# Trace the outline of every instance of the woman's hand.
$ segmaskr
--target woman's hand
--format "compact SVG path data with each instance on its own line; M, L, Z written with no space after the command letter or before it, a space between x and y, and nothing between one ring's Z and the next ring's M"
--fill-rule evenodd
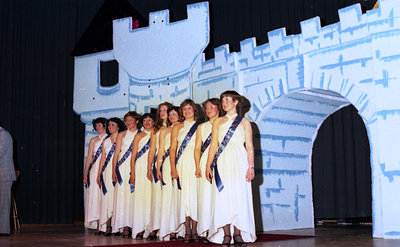
M115 171L113 171L112 174L112 178L113 182L117 183L118 181L117 176Z
M210 167L207 167L205 173L205 174L207 181L209 181L211 184L213 176L213 175Z
M87 180L88 176L85 172L83 179L83 181L84 185L88 185L88 184Z
M153 180L153 178L152 169L148 169L147 172L147 178L151 183Z
M101 186L100 177L100 175L98 175L96 181L99 186Z
M162 174L160 170L157 170L157 176L158 180L163 181L162 178Z
M200 168L196 168L195 176L198 178L201 178L202 177Z
M178 179L179 175L176 169L171 169L171 175L172 179Z
M254 179L255 175L254 167L250 167L247 169L246 176L246 181L249 182Z

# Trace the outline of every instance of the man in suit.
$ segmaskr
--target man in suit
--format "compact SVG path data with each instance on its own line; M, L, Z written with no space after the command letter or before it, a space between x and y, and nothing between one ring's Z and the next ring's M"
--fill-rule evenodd
M13 159L13 143L12 138L8 131L3 128L0 123L0 235L10 235L10 219L11 197L11 188L13 183L16 179L15 175L15 171Z

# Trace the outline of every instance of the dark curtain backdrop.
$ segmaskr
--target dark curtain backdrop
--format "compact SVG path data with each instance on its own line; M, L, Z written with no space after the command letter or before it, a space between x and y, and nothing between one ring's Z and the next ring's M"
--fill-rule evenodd
M70 53L105 0L65 0L61 1L47 0L1 0L0 6L0 123L12 133L15 141L16 165L21 171L21 176L17 185L17 201L21 223L71 223L83 220L83 194L82 179L84 127L72 110L73 96L73 58ZM372 8L376 0L212 0L210 1L211 40L205 54L209 58L213 57L213 48L229 43L232 51L238 51L240 47L239 41L255 36L259 44L267 42L267 31L282 27L287 27L287 34L300 33L300 21L319 15L323 26L338 21L337 10L357 2L361 3L364 10ZM164 9L170 9L172 22L186 18L186 5L199 1L176 0L129 0L130 4L147 20L149 12Z
M350 105L336 112L327 118L319 129L318 134L314 143L312 159L313 194L314 208L314 215L316 219L344 219L367 218L372 216L371 172L370 159L370 149L366 129L362 119L358 114L354 106Z

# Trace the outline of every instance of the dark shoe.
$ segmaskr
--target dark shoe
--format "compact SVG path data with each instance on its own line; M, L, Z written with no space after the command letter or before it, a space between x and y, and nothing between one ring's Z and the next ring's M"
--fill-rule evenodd
M98 236L102 234L103 233L99 230L96 230L95 233L96 236Z
M183 242L183 243L187 244L192 242L192 235L190 234L185 234L185 236Z
M152 241L157 239L156 231L155 231L151 233L150 233L146 239L147 240Z
M197 233L195 233L192 235L192 239L194 243L199 243L200 241L200 239Z
M221 247L223 247L230 246L231 238L231 236L229 235L225 235L223 239L223 241L221 245Z
M131 238L131 233L129 227L124 227L122 235L123 238Z
M117 232L112 235L116 236L121 236L121 233L119 232Z
M143 240L143 236L144 232L139 233L137 234L135 239L138 240Z
M210 244L210 241L207 241L209 240L205 237L201 239L203 240L201 241L203 245L204 244Z
M234 242L234 246L237 247L235 246L240 247L247 247L247 246L246 242L245 244L240 234L236 235L233 235Z
M170 241L177 241L178 239L176 235L177 234L171 234L170 237Z
M108 237L112 235L112 227L111 226L107 226L106 229L106 233L105 231L104 236Z

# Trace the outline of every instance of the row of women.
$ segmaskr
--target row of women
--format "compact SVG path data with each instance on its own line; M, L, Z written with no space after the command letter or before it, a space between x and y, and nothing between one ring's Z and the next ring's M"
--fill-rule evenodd
M108 236L112 233L122 233L123 237L169 240L173 241L182 236L184 243L209 241L227 246L233 243L237 246L245 246L247 242L254 242L256 238L252 198L251 181L254 177L254 155L251 124L249 120L237 114L244 98L234 91L225 91L220 97L206 100L202 105L209 121L200 124L198 120L198 108L192 100L188 99L181 103L179 108L165 102L158 106L156 120L148 112L142 116L131 110L124 117L125 124L118 118L105 119L99 118L93 121L94 128L100 134L90 140L88 155L85 165L84 182L86 186L85 227L96 229ZM141 120L143 126L141 132L137 127Z

